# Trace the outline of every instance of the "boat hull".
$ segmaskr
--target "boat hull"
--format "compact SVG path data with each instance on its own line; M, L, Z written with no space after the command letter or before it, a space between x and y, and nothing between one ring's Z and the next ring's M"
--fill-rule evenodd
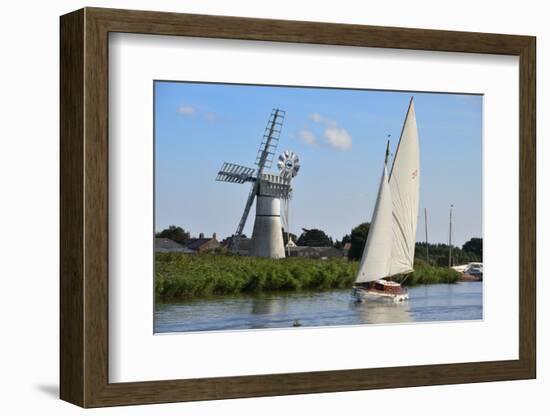
M354 286L352 293L352 297L358 302L386 301L401 302L406 300L409 298L408 291L396 283L392 282L391 283L384 281L377 281L365 286Z

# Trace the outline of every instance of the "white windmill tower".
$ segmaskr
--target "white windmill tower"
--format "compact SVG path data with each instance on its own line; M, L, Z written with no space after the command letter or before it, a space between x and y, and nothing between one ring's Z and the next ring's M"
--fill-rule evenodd
M278 166L280 171L279 175L263 172L271 167L280 136L285 115L285 111L278 109L272 109L256 159L257 169L225 162L217 175L216 180L225 182L240 183L251 182L252 186L246 202L244 211L232 240L232 249L237 251L240 238L248 217L252 205L256 197L256 214L249 255L272 258L285 258L281 219L281 199L287 207L291 194L291 180L297 173L299 169L299 159L293 152L285 152L279 158Z

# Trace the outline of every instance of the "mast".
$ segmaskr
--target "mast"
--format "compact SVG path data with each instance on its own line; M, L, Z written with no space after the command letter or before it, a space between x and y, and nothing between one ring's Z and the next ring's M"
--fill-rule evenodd
M453 204L451 204L450 207L450 212L449 231L449 267L452 267L452 218Z
M360 263L359 270L356 279L356 283L363 283L377 280L388 276L391 263L392 237L392 201L386 166L388 150L386 150L386 159L384 164L374 210L372 216L370 227Z
M429 263L429 256L428 237L428 232L427 213L427 209L426 206L424 211L425 215L425 232L426 250L426 259L428 265Z

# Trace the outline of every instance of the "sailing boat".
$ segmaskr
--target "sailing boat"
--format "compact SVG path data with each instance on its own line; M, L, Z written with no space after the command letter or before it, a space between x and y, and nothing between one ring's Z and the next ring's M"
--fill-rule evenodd
M399 275L405 275L413 271L419 196L419 145L413 98L411 98L391 170L388 177L387 166L389 154L389 140L387 147L377 198L364 250L352 294L359 301L390 299L397 302L408 299L408 291L398 283L389 279Z

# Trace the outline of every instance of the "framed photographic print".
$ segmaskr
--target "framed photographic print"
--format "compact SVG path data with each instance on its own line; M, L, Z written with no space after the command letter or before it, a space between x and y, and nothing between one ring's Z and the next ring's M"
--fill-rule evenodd
M535 291L535 159L535 37L89 8L61 16L61 399L86 407L264 396L535 378L536 372Z

